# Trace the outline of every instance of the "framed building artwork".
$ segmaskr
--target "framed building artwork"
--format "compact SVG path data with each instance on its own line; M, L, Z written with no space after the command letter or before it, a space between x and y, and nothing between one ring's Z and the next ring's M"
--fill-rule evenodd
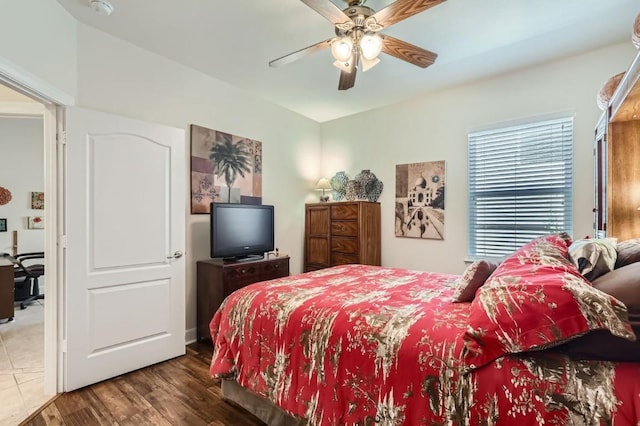
M192 124L190 128L191 142L191 214L209 214L211 202L225 202L251 204L262 204L262 142L210 129Z
M7 220L6 218L2 218L1 220L0 218L0 232L7 232Z
M444 240L445 208L445 161L433 161L429 162L396 165L395 233L397 237Z

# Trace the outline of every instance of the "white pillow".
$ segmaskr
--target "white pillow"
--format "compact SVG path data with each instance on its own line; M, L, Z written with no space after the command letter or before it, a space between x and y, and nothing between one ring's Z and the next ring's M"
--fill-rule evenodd
M617 257L617 238L587 239L575 240L569 247L569 258L575 265L583 276L588 279L592 280L614 269Z

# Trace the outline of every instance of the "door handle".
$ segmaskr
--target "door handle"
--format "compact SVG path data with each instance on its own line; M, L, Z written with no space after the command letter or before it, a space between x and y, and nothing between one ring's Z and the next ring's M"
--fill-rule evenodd
M178 259L182 257L184 253L183 252L178 250L173 255L167 256L167 259Z

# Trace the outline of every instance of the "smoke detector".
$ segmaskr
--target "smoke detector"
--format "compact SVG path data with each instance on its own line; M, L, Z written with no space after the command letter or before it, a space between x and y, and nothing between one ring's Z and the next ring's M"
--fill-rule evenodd
M112 5L109 1L105 0L90 0L90 5L93 10L98 14L107 16L111 14L112 13L114 9Z

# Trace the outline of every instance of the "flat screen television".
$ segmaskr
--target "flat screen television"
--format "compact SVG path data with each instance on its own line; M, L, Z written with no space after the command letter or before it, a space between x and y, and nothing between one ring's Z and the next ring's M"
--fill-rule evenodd
M222 258L229 261L236 261L249 260L264 256L264 252L274 251L274 205L256 205L229 203L214 203L210 207L210 254L212 258Z

